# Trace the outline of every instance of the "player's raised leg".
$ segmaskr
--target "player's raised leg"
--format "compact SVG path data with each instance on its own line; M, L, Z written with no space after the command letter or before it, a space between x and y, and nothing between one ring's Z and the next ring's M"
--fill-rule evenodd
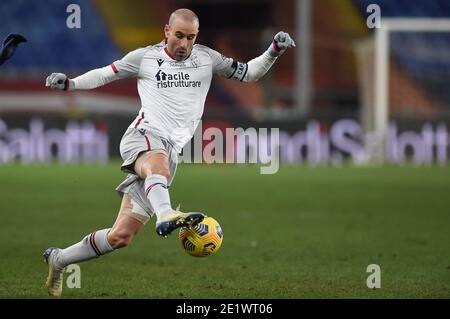
M127 246L147 221L149 217L142 214L137 214L131 203L131 199L128 194L124 194L120 210L114 225L110 228L95 231L87 235L79 242L64 249L53 247L48 248L43 255L45 261L48 265L49 271L46 284L50 295L59 297L62 293L64 268L68 265L85 261L98 257L120 248Z
M166 151L162 150L155 150L157 151L148 152L141 154L135 162L135 170L141 178L145 180L145 193L157 217L156 228L156 232L161 236L166 236L171 233L174 229L181 227L189 227L195 225L203 220L206 216L200 213L184 213L172 209L168 187L168 180L170 176L169 161Z

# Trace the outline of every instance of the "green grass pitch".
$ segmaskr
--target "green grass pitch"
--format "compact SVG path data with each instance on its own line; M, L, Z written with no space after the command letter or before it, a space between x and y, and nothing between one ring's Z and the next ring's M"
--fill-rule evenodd
M180 165L171 192L173 206L181 203L182 210L202 211L215 218L221 223L224 235L223 245L215 256L204 258L191 257L181 250L176 234L164 240L155 234L153 219L136 237L129 247L89 262L81 263L81 288L64 289L63 297L72 298L450 298L450 171L448 167L316 167L282 167L276 175L260 175L257 166L205 165ZM54 244L62 248L80 240L90 232L112 226L119 207L119 198L113 189L124 178L117 161L107 165L65 166L56 165L34 166L7 165L0 168L0 200L1 206L0 241L0 298L48 298L44 284L48 270L41 257L42 250ZM368 264L378 264L381 268L381 289L367 289Z

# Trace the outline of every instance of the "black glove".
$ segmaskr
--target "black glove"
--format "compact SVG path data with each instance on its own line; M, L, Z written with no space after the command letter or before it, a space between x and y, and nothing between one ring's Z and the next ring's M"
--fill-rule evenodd
M3 43L3 48L0 55L0 65L2 65L7 60L13 56L19 44L23 42L27 42L26 38L23 36L19 34L11 34L6 37L6 38Z

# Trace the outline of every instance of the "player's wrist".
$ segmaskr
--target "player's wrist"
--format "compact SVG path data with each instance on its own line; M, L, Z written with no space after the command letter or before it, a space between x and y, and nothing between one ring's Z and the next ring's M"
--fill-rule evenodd
M64 91L71 91L75 89L75 84L74 80L67 78L65 81L64 87Z
M282 48L279 48L275 40L273 40L267 51L272 57L276 57L280 56L283 52L284 51L280 49Z

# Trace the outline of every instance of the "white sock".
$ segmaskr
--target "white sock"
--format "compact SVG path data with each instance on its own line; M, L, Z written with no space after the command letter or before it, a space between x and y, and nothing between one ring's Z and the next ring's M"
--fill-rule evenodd
M111 229L109 228L94 232L84 237L83 240L73 245L61 250L61 251L58 257L57 262L61 267L65 267L68 265L92 259L113 251L113 249L109 243L107 239L107 235Z
M167 177L160 175L154 174L146 178L145 183L145 189L146 195L149 200L152 207L157 217L157 221L163 219L167 215L173 212L171 205L169 193L167 185Z

